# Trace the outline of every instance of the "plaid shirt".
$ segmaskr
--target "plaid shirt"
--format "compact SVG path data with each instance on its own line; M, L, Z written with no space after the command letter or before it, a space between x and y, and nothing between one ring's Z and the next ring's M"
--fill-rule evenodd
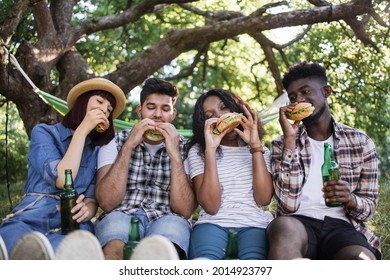
M128 177L126 193L124 198L120 205L113 211L121 211L128 214L133 213L140 209L145 211L150 221L155 220L167 214L174 214L171 209L169 200L170 194L170 187L171 169L170 158L166 151L165 146L158 150L153 157L150 155L143 142L133 150L128 170ZM127 139L131 129L127 129L116 133L115 140L119 151ZM181 137L179 147L183 160L185 155L185 150L184 146L185 140Z
M355 228L365 236L372 247L380 251L380 241L375 235L366 228L363 222L370 220L374 213L377 206L378 198L378 161L374 143L368 136L363 133L345 125L340 124L333 120L334 132L334 147L336 160L339 164L340 170L340 179L348 182L350 189L357 203L357 208L351 209L346 207L344 208L346 215L351 221ZM285 149L283 145L283 136L279 137L272 142L271 153L271 165L274 182L275 194L278 207L278 215L286 215L294 213L300 206L302 191L304 185L308 177L311 162L310 145L307 133L304 126L300 125L296 140L297 149L293 150Z

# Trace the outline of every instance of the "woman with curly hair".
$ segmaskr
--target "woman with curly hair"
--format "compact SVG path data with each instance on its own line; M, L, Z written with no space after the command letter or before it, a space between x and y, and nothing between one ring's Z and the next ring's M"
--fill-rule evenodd
M270 168L269 150L261 144L261 140L264 131L256 113L239 97L230 91L221 89L213 89L200 96L195 105L193 116L193 135L187 144L189 173L192 180L198 202L201 207L199 217L195 224L191 235L190 250L190 258L223 259L229 230L234 229L238 234L238 259L266 259L268 248L265 232L266 227L273 217L269 212L264 211L261 207L270 204L273 192ZM237 113L242 114L241 124L233 130L227 130L219 134L213 133L220 116L226 113Z

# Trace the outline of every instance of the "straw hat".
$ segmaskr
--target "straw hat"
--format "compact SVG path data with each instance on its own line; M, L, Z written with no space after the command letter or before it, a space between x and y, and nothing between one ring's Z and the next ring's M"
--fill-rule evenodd
M74 86L70 91L67 97L68 108L71 109L79 96L89 91L96 90L101 90L106 91L113 95L116 100L116 106L112 113L113 119L117 118L124 110L126 104L126 100L124 92L115 84L109 80L102 78L93 78L88 80L81 82Z

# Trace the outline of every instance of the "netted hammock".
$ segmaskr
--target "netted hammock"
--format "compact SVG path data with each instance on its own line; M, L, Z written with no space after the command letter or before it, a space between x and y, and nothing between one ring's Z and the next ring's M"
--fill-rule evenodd
M56 111L62 115L65 115L69 110L67 106L67 102L64 100L41 90L34 84L19 64L15 57L11 54L9 54L10 61L20 72L32 87L34 92L47 104L54 108ZM280 96L269 106L262 111L258 112L259 118L263 124L265 124L273 120L278 118L278 108L287 104L288 104L287 94L285 93ZM129 122L118 119L114 119L114 125L116 130L120 130L130 128L135 124L130 122ZM178 131L183 137L187 138L192 136L192 130L188 129L178 129Z

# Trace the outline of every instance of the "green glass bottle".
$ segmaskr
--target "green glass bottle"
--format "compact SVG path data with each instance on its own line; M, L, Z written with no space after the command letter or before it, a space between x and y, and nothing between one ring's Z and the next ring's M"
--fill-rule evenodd
M74 188L72 175L72 171L69 169L65 169L64 189L60 195L61 217L61 230L64 235L72 231L80 228L79 223L75 220L71 219L74 214L71 213L71 209L76 205L76 201L78 197L78 194Z
M135 248L140 240L139 218L132 216L131 221L129 232L128 241L125 245L123 249L123 259L125 260L129 260Z
M333 152L330 143L324 143L324 162L321 169L323 182L339 180L339 167L336 161L335 160ZM340 206L343 204L339 201L335 202L329 202L325 201L326 206L331 207L335 207ZM337 199L337 196L332 197Z
M228 235L228 239L227 244L225 250L225 254L223 258L225 260L237 260L238 258L238 233L234 230L229 230Z

